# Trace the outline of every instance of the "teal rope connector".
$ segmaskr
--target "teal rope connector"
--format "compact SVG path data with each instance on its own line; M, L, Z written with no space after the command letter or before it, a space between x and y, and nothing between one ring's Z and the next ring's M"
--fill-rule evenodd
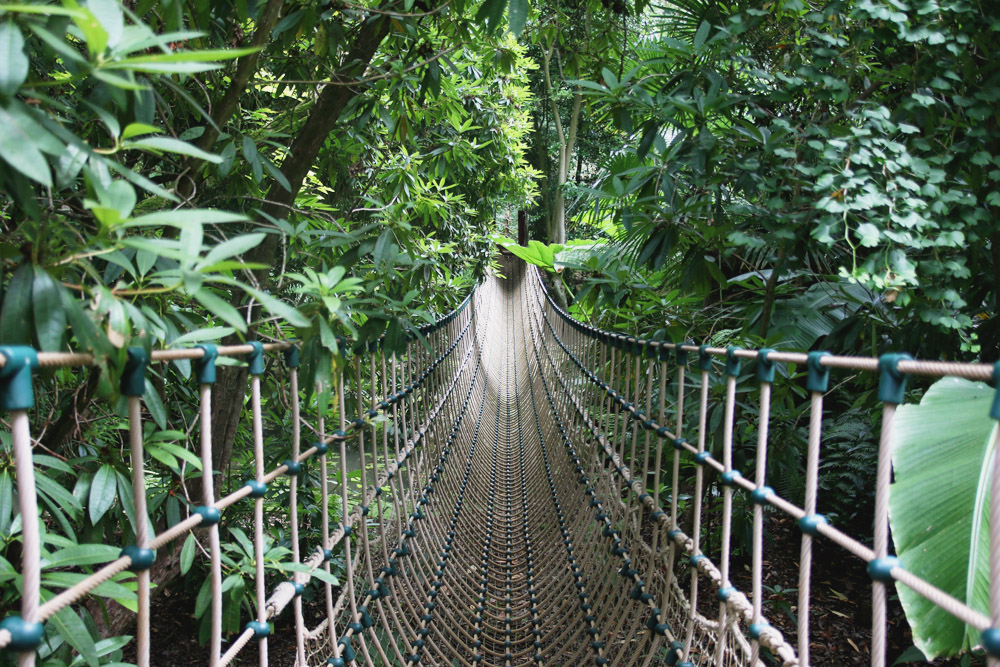
M675 349L676 357L676 361L679 366L686 366L688 363L688 351L683 349L682 346L687 345L693 345L693 341L685 341L676 345Z
M751 639L757 641L760 639L762 632L771 625L764 619L761 619L760 622L751 624L748 628L748 633Z
M797 525L802 532L811 536L817 536L820 525L827 525L827 520L825 516L821 514L813 514L809 515L805 515L798 520Z
M768 497L775 494L772 488L767 486L762 486L755 489L751 492L751 498L754 504L761 505L769 504Z
M708 460L712 459L711 453L707 451L703 451L697 453L694 458L696 463L700 465L704 465Z
M11 411L16 410L27 410L34 407L34 398L32 377L34 369L38 367L37 351L28 346L0 346L0 355L4 356L5 364L0 370L0 409Z
M708 344L699 345L699 351L698 368L703 371L712 371L712 359L711 354L707 352Z
M659 361L664 362L670 361L671 357L671 349L667 345L666 341L660 341L658 348L658 353L657 357Z
M151 568L155 560L155 552L147 548L141 548L135 545L129 545L122 549L119 557L130 557L131 563L127 569L132 572L139 572L147 570Z
M141 397L145 391L145 374L149 360L148 352L140 347L129 347L127 351L127 362L120 383L120 390L123 395L131 397Z
M10 632L11 638L4 650L12 652L21 652L34 651L42 642L44 635L44 629L41 622L25 622L21 616L14 615L6 618L0 623L0 629Z
M775 378L775 367L773 362L768 357L774 350L769 348L765 348L758 351L757 362L757 380L762 383L773 383Z
M255 480L249 480L243 485L249 487L251 491L249 497L257 499L264 498L267 490L267 486L264 482L260 482Z
M291 368L298 368L300 365L300 352L297 346L294 345L283 351L285 352L283 354L286 367Z
M816 351L808 353L807 366L808 373L806 386L808 391L813 392L825 393L829 390L830 372L828 367L822 365L821 359L826 356L830 356L830 353L825 351Z
M287 469L285 474L289 476L296 476L300 474L302 470L302 465L300 462L290 459L286 459L283 464Z
M672 641L668 649L667 655L665 660L665 664L672 667L677 667L679 661L683 654L684 648L683 644L677 641Z
M217 346L209 343L196 346L195 349L201 349L204 353L203 357L195 360L196 374L197 380L199 384L213 384L217 381L216 363L218 352Z
M254 349L248 355L246 359L249 369L250 375L261 375L264 373L263 354L263 344L259 341L251 341L247 343Z
M352 637L348 636L343 636L339 641L341 648L341 657L348 663L353 662L356 658L356 654L352 644Z
M982 631L981 636L982 643L987 652L991 657L1000 658L1000 628L993 627Z
M736 592L735 588L731 586L725 586L720 588L717 592L717 599L721 602L726 602L732 594Z
M897 405L903 403L907 377L898 370L898 363L903 360L912 360L911 355L904 353L888 353L879 356L878 367L880 373L878 395L880 401Z
M327 664L333 667L345 667L345 662L343 658L337 657L333 657L327 660Z
M896 567L902 566L899 560L896 556L887 556L883 558L874 559L868 562L867 567L868 574L873 580L891 584L894 580L890 572Z
M289 583L293 586L294 596L297 597L301 596L304 592L305 588L304 584L298 582L290 581Z
M651 359L658 359L661 349L660 344L656 344L651 340L647 340L645 343L645 348L646 356Z
M725 373L726 375L735 377L740 374L742 364L742 360L736 356L736 351L742 351L742 348L738 346L729 346L726 351L726 362Z
M992 386L997 389L994 395L994 399L991 408L990 414L991 418L1000 420L1000 384L998 384L998 380L1000 380L1000 361L995 363L991 381Z
M270 633L270 627L267 622L251 621L245 625L244 630L251 630L256 638L261 639L266 638Z
M221 512L217 507L211 506L199 506L192 509L192 514L198 515L202 517L201 525L208 526L218 524L221 518Z
M735 487L737 484L739 479L742 479L742 474L736 469L724 472L721 476L720 482L723 486L730 487Z
M358 608L358 612L361 624L364 629L370 628L374 626L374 623L370 613L366 605L362 605L362 606Z
M689 443L685 438L682 437L673 439L673 445L676 450L681 451L685 451L685 445Z
M329 450L329 446L324 442L316 441L312 446L316 448L316 455L321 456L327 454Z

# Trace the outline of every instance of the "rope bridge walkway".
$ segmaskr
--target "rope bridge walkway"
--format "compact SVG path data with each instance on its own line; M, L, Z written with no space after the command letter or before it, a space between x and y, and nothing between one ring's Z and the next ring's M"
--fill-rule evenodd
M155 664L150 655L149 571L157 551L197 528L206 533L211 564L210 666L229 665L248 644L256 642L261 666L268 665L269 622L292 606L298 665L554 665L809 665L812 543L822 536L869 564L873 613L871 665L885 666L887 596L898 581L981 632L993 667L1000 661L1000 547L992 548L991 619L905 570L889 552L888 501L894 416L909 374L993 380L993 366L919 361L897 354L874 359L663 343L603 332L574 321L549 299L537 270L506 256L503 278L489 278L456 311L420 332L425 342L411 341L406 354L390 356L377 347L356 353L335 387L335 430L320 417L315 420L316 443L303 446L297 348L285 343L154 351L131 350L121 392L128 397L135 542L66 590L55 590L41 578L54 545L44 540L36 496L30 419L34 372L41 367L94 365L90 355L34 352L26 348L0 348L0 408L9 411L23 543L21 611L0 623L0 647L28 667L47 654L46 622L102 584L134 571L138 588L137 664ZM204 471L212 469L211 398L219 357L240 357L248 363L254 463L250 481L226 497L215 498L212 475L203 475L202 501L182 520L157 535L147 518L142 405L148 363L192 359L200 389L199 450ZM884 403L871 548L832 526L816 513L824 399L833 370L880 373L879 397ZM807 367L811 400L804 504L801 508L769 489L765 475L771 390L779 364ZM228 506L254 504L255 620L224 646L220 526ZM799 562L797 637L785 637L763 616L764 514L776 510L796 519L802 532ZM283 352L292 417L291 458L265 471L261 386L265 373L264 354ZM266 592L264 499L270 482L290 475L288 516L294 576ZM754 472L745 478L733 466L737 379L745 361L755 361L757 384L740 401L756 401L760 411ZM751 591L739 591L731 583L732 498L747 493L754 503ZM299 544L298 478L306 464L320 468L322 542L308 551ZM702 504L709 469L722 476L721 546L705 554L707 519ZM317 627L306 627L301 594L312 577L322 580L324 617ZM708 425L710 378L721 369L725 385L720 444ZM1000 544L1000 466L994 462L991 507L994 544ZM349 489L348 441L360 454L360 493ZM681 462L698 463L693 488L682 488ZM330 575L335 551L343 558L345 576L338 587ZM682 518L677 499L689 492L694 511ZM346 394L356 398L361 415L347 419ZM658 489L669 488L669 506L660 506Z

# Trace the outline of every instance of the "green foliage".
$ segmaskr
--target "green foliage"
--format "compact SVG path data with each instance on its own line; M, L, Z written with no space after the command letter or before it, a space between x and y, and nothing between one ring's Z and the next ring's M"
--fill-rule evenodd
M989 489L997 425L988 415L995 391L986 385L955 378L944 378L931 386L918 404L898 407L892 446L895 480L890 489L890 520L893 542L904 568L986 615L989 608ZM903 585L897 584L897 592L913 632L914 644L930 659L966 651L980 643L979 633Z

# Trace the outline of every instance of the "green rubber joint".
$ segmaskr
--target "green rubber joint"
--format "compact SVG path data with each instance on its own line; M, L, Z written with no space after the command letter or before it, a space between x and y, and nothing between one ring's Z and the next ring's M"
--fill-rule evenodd
M244 630L251 630L256 638L260 639L265 638L270 635L270 628L269 623L257 621L250 621L245 626Z
M673 439L673 445L676 450L681 451L685 451L685 445L689 443L685 438L682 437Z
M365 630L374 626L374 623L370 613L366 605L362 605L362 606L358 608L358 612L361 625Z
M201 526L209 526L218 524L221 518L221 512L217 507L211 506L197 506L192 510L192 514L202 516Z
M243 485L251 488L251 491L249 497L257 499L264 498L267 490L267 485L263 482L253 480L249 480Z
M196 346L195 349L201 349L204 353L203 357L195 360L197 382L200 384L213 384L217 381L216 363L218 352L217 346L209 343Z
M989 656L996 658L1000 658L1000 628L993 627L982 631L981 636L982 644Z
M670 645L665 660L665 664L672 667L677 667L683 654L684 648L683 644L677 641L673 641Z
M662 349L661 344L657 340L657 344L654 345L654 341L648 340L644 342L646 356L651 359L657 359L659 356Z
M742 348L738 346L729 346L726 351L726 362L725 373L726 375L735 377L739 375L741 371L742 361L736 354L737 351L742 351Z
M298 582L292 581L288 581L293 587L294 592L294 596L297 597L301 596L304 592L305 588L304 584Z
M352 636L343 636L339 641L341 648L341 657L348 663L353 662L356 658L356 654L352 644Z
M821 514L812 514L810 515L805 515L798 520L797 525L802 532L811 536L815 536L818 534L820 525L827 525L827 520L825 516Z
M327 660L327 664L333 667L345 667L346 664L343 658L337 657L333 657Z
M903 402L907 377L899 371L898 365L901 360L912 360L911 355L904 353L888 353L879 356L878 367L880 375L879 381L878 396L880 401L897 405Z
M4 650L12 652L23 652L34 651L42 642L44 635L44 629L41 622L27 622L17 615L12 615L0 622L0 630L5 630L10 633L11 638Z
M329 450L329 446L325 443L317 441L312 446L316 448L316 455L326 455Z
M769 348L765 348L758 351L757 362L757 380L761 383L773 383L775 378L775 369L774 362L768 358L770 353L775 351Z
M151 568L155 560L155 552L147 548L141 548L135 545L129 545L122 549L119 557L127 557L131 559L131 563L127 569L132 572L140 572L145 571Z
M726 586L720 588L717 592L717 599L721 602L726 602L732 594L736 592L735 588L731 586Z
M700 465L704 465L707 461L711 459L711 453L707 451L703 451L697 453L694 458L696 463Z
M767 486L762 486L753 490L750 495L754 504L761 505L765 505L769 504L768 497L774 495L774 492L772 488Z
M283 354L286 367L291 368L298 368L300 365L300 352L297 346L293 345L285 350Z
M736 487L738 480L742 478L742 476L740 472L734 469L724 472L721 476L721 484L726 487Z
M675 352L676 363L680 366L686 366L688 363L688 350L681 349L683 345L693 345L693 341L685 341L676 345Z
M123 395L133 397L141 397L145 392L145 374L149 360L149 356L145 349L138 347L128 347L127 352L127 359L125 368L120 381L120 390Z
M871 560L867 565L867 570L869 575L873 580L885 583L892 583L894 580L891 573L894 568L902 565L896 556L885 556L887 557Z
M0 346L0 356L4 356L5 364L0 370L0 409L11 411L16 410L27 410L34 407L33 370L38 367L37 351L28 346Z
M287 469L285 474L289 476L295 476L299 475L302 471L302 465L300 462L290 459L283 460L283 464Z
M253 349L248 355L246 359L249 369L250 375L261 375L264 373L263 354L263 344L259 341L251 341L248 343Z
M699 351L698 368L703 371L712 371L712 359L711 354L707 352L708 344L699 345Z
M657 359L662 362L666 362L670 361L671 357L671 349L667 347L667 343L664 341L660 341L659 344Z
M825 351L816 351L808 353L807 366L808 373L806 386L808 391L813 392L825 393L829 390L830 372L828 367L822 365L821 359L826 356L830 356L830 353Z
M1000 360L994 366L991 382L990 383L996 390L990 413L991 418L1000 420L1000 383L997 381L1000 380Z
M759 641L761 635L766 628L770 627L770 625L765 619L761 619L758 623L753 623L748 628L748 634L752 640Z
M332 561L334 555L332 550L328 549L322 549L324 562Z
M677 667L695 667L694 663L693 663L689 661L682 661L678 663L677 662Z
M697 568L698 564L701 560L704 560L705 556L701 554L694 554L689 559L689 564L693 567Z

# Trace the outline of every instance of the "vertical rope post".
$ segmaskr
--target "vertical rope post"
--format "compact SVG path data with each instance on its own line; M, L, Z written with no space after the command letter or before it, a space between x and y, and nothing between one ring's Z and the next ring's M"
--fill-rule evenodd
M284 351L284 360L289 372L289 398L292 410L292 462L298 463L301 445L301 407L300 403L298 369L300 365L300 355L298 347L293 346ZM295 625L296 657L299 665L304 667L306 663L305 652L305 638L306 630L302 611L301 586L298 573L293 573L292 582L295 589L295 596L293 600L293 609ZM290 475L289 505L290 527L293 562L298 566L301 562L298 514L298 475Z
M38 365L37 353L32 348L24 346L0 346L0 356L4 357L5 364L0 369L0 409L11 412L10 416L19 504L22 521L22 585L21 616L8 616L0 625L0 630L9 633L11 638L6 649L18 652L18 667L34 667L36 660L35 650L41 644L44 634L43 625L37 620L40 598L40 577L41 543L28 410L34 407L33 374Z
M876 490L874 528L874 560L869 563L868 570L873 579L872 600L872 648L871 661L872 667L884 667L886 662L887 608L887 586L892 580L889 575L895 560L888 557L889 526L888 512L889 488L891 481L891 455L896 407L903 402L906 378L899 370L899 361L911 358L905 354L890 353L880 356L878 364L880 375L878 397L883 403L883 410L876 481Z
M992 450L992 464L990 494L990 582L989 595L991 628L982 632L982 640L988 654L988 667L1000 667L1000 429L997 428ZM991 383L996 389L989 417L995 420L1000 420L1000 387L1000 361L994 367Z
M764 507L762 503L754 501L752 561L752 603L753 613L751 625L748 630L751 640L751 665L757 665L760 655L760 632L762 628L763 533L764 515ZM755 483L758 489L764 489L766 481L767 452L771 390L775 374L774 362L768 359L770 349L763 349L758 352L757 363L757 379L760 385L758 431L756 460Z
M144 469L143 430L141 410L142 397L146 389L145 373L150 356L143 348L131 347L127 351L127 362L121 381L121 393L128 398L129 441L131 458L133 503L135 510L136 550L141 554L149 551L148 547L150 527L148 523ZM137 667L148 667L150 663L150 580L149 566L153 563L149 553L149 563L133 558L132 570L137 571L137 648L136 661Z
M211 343L198 346L203 352L203 357L196 360L196 378L199 384L200 404L200 444L202 467L202 483L203 507L195 510L202 510L203 524L209 524L209 543L211 594L210 667L217 667L221 656L222 622L222 598L221 547L218 523L218 510L214 507L215 501L212 444L212 386L217 380L216 361L218 354L217 347ZM205 515L212 515L215 521L208 521Z
M255 498L254 539L254 551L256 575L256 596L257 618L255 624L251 626L258 640L259 660L260 667L268 667L268 651L267 642L268 628L265 603L266 598L264 562L264 515L263 510L264 500L262 495ZM253 341L249 344L254 348L247 358L251 380L251 402L254 449L255 481L258 485L264 485L264 468L263 432L261 398L261 376L264 372L263 357L263 345L258 341Z
M807 369L807 388L811 398L804 501L805 516L798 522L802 532L799 568L798 607L798 653L801 667L808 667L810 663L809 628L809 620L812 550L812 537L817 534L818 524L826 522L824 518L816 514L818 483L818 473L821 443L823 396L829 388L830 373L828 368L822 365L822 358L830 354L826 352L812 352L808 354Z

